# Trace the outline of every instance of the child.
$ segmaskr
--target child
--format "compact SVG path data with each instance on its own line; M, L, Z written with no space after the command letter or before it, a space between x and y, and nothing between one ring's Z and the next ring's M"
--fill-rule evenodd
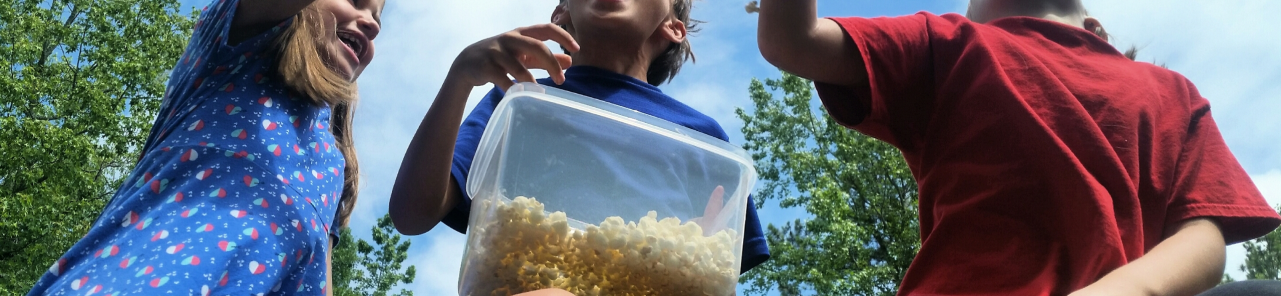
M166 95L139 162L87 235L69 250L30 291L30 295L69 295L178 294L182 295L321 294L328 292L329 250L336 228L345 225L355 202L357 170L351 136L351 114L356 95L354 82L375 55L372 42L378 33L383 0L307 0L253 1L221 0L207 7L196 24L193 37L171 78Z
M536 81L527 68L547 69L552 77L537 82L602 100L661 118L724 140L728 137L713 119L662 93L657 86L675 76L686 58L691 56L687 34L691 0L629 1L592 0L564 0L553 12L552 23L521 28L472 44L457 57L438 95L408 149L392 192L390 213L399 232L413 236L426 232L441 222L460 232L466 232L471 200L464 190L473 157L486 124L506 89L513 85L508 73L521 83ZM768 252L754 207L747 209L742 269L746 271L767 259ZM688 199L682 201L634 201L645 205L617 204L599 205L620 211L637 210L633 219L641 217L651 207L693 208L702 209ZM619 192L681 190L681 182L643 182L633 179L619 182ZM493 82L497 87L488 93L464 121L462 115L471 88ZM553 54L543 43L544 39L555 41L573 55ZM568 184L556 184L552 190L560 192L573 191L578 180L561 180ZM607 167L618 173L604 178L632 179L623 168ZM581 203L603 203L601 199L583 198ZM616 143L596 141L600 146ZM709 187L703 196L714 191Z
M764 0L760 8L759 47L766 59L783 70L814 80L827 111L840 123L899 147L919 182L922 246L899 288L899 295L1192 295L1218 284L1224 265L1224 246L1266 234L1281 222L1226 147L1209 112L1208 102L1181 75L1153 65L1130 61L1098 35L1106 35L1098 20L1088 17L1079 0L971 1L968 18L953 14L938 16L924 12L904 17L817 19L815 0Z

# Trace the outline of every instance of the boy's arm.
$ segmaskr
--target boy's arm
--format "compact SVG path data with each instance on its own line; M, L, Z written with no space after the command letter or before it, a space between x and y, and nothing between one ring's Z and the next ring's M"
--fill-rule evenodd
M430 231L457 203L463 197L451 174L453 150L467 98L473 86L458 80L454 75L449 75L446 79L432 105L422 121L408 147L392 190L389 205L389 213L397 230L403 234L416 235Z
M1220 282L1225 264L1225 242L1218 223L1209 218L1194 218L1181 223L1167 232L1165 239L1149 252L1138 259L1113 271L1095 283L1071 294L1070 296L1108 295L1194 295L1213 287Z
M857 46L834 20L817 18L816 0L763 0L759 10L758 47L766 60L783 70L814 81L839 85L868 85L868 75L864 61Z
M235 44L265 31L285 20L297 14L316 0L241 0L238 5L228 38L228 44Z
M569 67L571 61L568 55L552 53L542 42L550 39L573 51L578 51L578 45L564 29L552 24L545 24L517 29L478 42L463 50L455 60L436 98L420 125L406 152L392 190L389 205L389 213L397 230L403 234L416 235L430 231L462 200L462 193L451 173L454 149L468 96L473 87L491 83L504 91L514 84L507 75L511 75L521 82L536 82L529 68L546 69L557 83L564 83L563 69Z

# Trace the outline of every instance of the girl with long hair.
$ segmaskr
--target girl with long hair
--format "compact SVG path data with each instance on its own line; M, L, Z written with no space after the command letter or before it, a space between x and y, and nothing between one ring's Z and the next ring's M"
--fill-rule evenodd
M82 295L167 294L198 295L329 294L329 261L334 234L347 223L356 200L358 173L351 126L356 97L356 80L374 56L373 40L378 36L383 0L292 0L258 1L218 0L203 10L187 49L172 74L162 105L137 165L85 237L64 254L30 291L30 295Z

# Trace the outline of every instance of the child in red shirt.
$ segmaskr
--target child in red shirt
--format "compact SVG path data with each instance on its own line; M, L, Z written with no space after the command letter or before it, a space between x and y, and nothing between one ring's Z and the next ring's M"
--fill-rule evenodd
M1224 267L1225 243L1235 243L1267 234L1281 223L1222 140L1207 102L1182 75L1150 64L1131 61L1107 43L1101 23L1087 16L1079 0L972 0L968 17L952 14L937 16L926 12L894 18L816 18L816 0L764 0L760 9L759 46L766 59L781 69L815 81L818 93L830 115L846 126L895 145L901 150L919 184L922 245L900 286L899 295L1195 295L1219 283ZM1276 282L1261 283L1275 291Z

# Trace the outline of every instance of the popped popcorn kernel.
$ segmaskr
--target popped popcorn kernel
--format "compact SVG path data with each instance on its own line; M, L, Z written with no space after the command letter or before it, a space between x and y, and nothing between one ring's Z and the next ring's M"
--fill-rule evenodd
M464 281L462 291L464 295L509 295L546 288L559 288L577 295L637 296L644 295L733 295L738 273L738 259L734 253L737 234L732 230L722 230L705 237L701 225L670 217L658 220L656 211L651 211L637 221L626 221L621 217L610 217L596 225L587 225L583 231L571 227L564 212L545 213L543 204L533 198L517 197L510 202L483 202L479 205L497 216L474 228L477 242L469 245L463 272Z

